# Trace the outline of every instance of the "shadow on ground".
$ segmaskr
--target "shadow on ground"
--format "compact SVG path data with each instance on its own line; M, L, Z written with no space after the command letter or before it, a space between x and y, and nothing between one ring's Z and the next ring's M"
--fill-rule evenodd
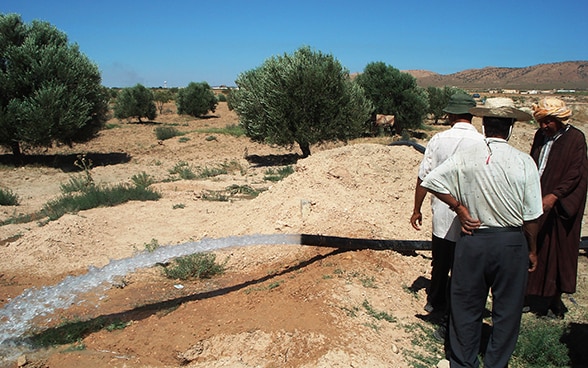
M65 172L74 172L84 170L75 164L82 156L81 154L57 155L23 155L19 163L15 163L15 157L11 154L4 154L0 156L0 164L8 166L32 166L34 165L59 169ZM115 152L111 153L84 153L85 160L91 160L91 167L115 165L127 163L132 159L129 154L122 152Z

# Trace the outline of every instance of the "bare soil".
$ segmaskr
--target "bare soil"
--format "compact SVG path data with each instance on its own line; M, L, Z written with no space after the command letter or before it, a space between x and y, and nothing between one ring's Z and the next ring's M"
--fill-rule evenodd
M20 198L21 205L0 207L0 220L37 211L47 202L60 196L60 186L81 173L70 171L78 153L94 158L90 174L99 185L130 182L132 176L144 172L157 179L152 187L162 194L160 201L135 201L113 207L91 209L48 222L41 219L27 223L0 226L0 306L29 288L56 284L69 275L83 275L90 266L103 267L111 260L132 257L154 241L162 247L210 238L255 234L309 234L354 239L393 240L431 240L430 208L427 200L422 211L426 220L420 233L410 226L416 177L422 154L410 146L387 146L392 138L359 139L348 144L328 144L312 147L312 156L296 160L299 151L253 143L248 138L195 132L199 129L237 124L237 116L221 102L215 113L201 120L175 115L173 105L152 124L111 121L112 126L89 143L32 152L61 164L32 164L22 167L0 166L0 187L12 189ZM124 329L89 331L73 350L70 344L24 354L19 361L33 367L407 367L417 353L442 358L442 347L414 341L418 324L429 334L435 328L423 309L430 275L430 251L360 250L339 250L336 246L255 245L223 248L215 252L219 262L227 261L225 273L210 279L184 281L165 279L159 266L138 270L107 291L102 298L89 296L88 301L59 312L40 329L53 328L64 322L105 319L129 324ZM195 170L230 164L238 169L229 174L197 180L171 180L170 170L180 163L187 163ZM235 184L265 190L254 199L235 198L225 202L205 200L204 196ZM517 123L510 143L527 152L535 127ZM585 310L588 268L584 252L579 267L580 288L573 308ZM159 142L154 134L155 127L173 123L185 135ZM295 166L295 173L276 183L263 179L268 170L290 165ZM447 126L433 126L424 132L428 137ZM14 367L18 362L0 360L0 365ZM574 123L585 131L588 121ZM393 319L376 318L377 312Z

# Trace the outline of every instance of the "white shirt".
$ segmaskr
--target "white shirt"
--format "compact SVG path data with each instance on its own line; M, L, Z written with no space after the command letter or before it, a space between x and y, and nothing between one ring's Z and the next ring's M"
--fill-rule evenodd
M449 193L466 206L473 218L481 220L481 228L522 226L524 221L534 220L542 214L542 201L540 181L537 167L531 157L509 145L506 140L497 138L486 138L486 141L454 154L441 165L429 173L423 181L422 186L431 190L441 193Z
M453 125L451 129L438 133L432 137L427 146L419 169L418 176L422 180L435 168L456 152L466 149L477 143L483 142L484 136L478 132L472 124L463 122L458 122ZM437 237L446 239L454 242L458 239L461 229L461 225L454 212L449 210L448 206L436 197L431 195L432 223L433 234Z

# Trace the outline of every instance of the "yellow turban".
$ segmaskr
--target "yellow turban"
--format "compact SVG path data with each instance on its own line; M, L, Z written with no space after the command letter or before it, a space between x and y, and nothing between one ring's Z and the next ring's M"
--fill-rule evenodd
M572 114L571 110L566 106L565 102L557 98L552 97L548 97L543 99L536 104L532 104L533 114L535 120L541 119L547 116L552 116L557 118L563 121L567 120Z

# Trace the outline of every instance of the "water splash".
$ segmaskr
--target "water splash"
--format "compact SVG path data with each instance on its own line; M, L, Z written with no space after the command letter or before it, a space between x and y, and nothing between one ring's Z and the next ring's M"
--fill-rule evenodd
M131 257L112 261L102 268L91 267L87 273L79 276L69 276L57 285L29 289L13 299L0 310L0 356L7 360L15 359L20 349L27 345L23 336L33 329L33 321L47 317L57 310L66 309L77 303L81 303L80 295L90 291L102 292L110 288L115 280L139 269L153 266L159 263L164 263L176 258L196 253L216 250L229 247L241 247L255 245L301 244L301 234L273 234L271 235L249 235L229 237L217 239L204 239L200 241L160 247L151 252L143 252Z

